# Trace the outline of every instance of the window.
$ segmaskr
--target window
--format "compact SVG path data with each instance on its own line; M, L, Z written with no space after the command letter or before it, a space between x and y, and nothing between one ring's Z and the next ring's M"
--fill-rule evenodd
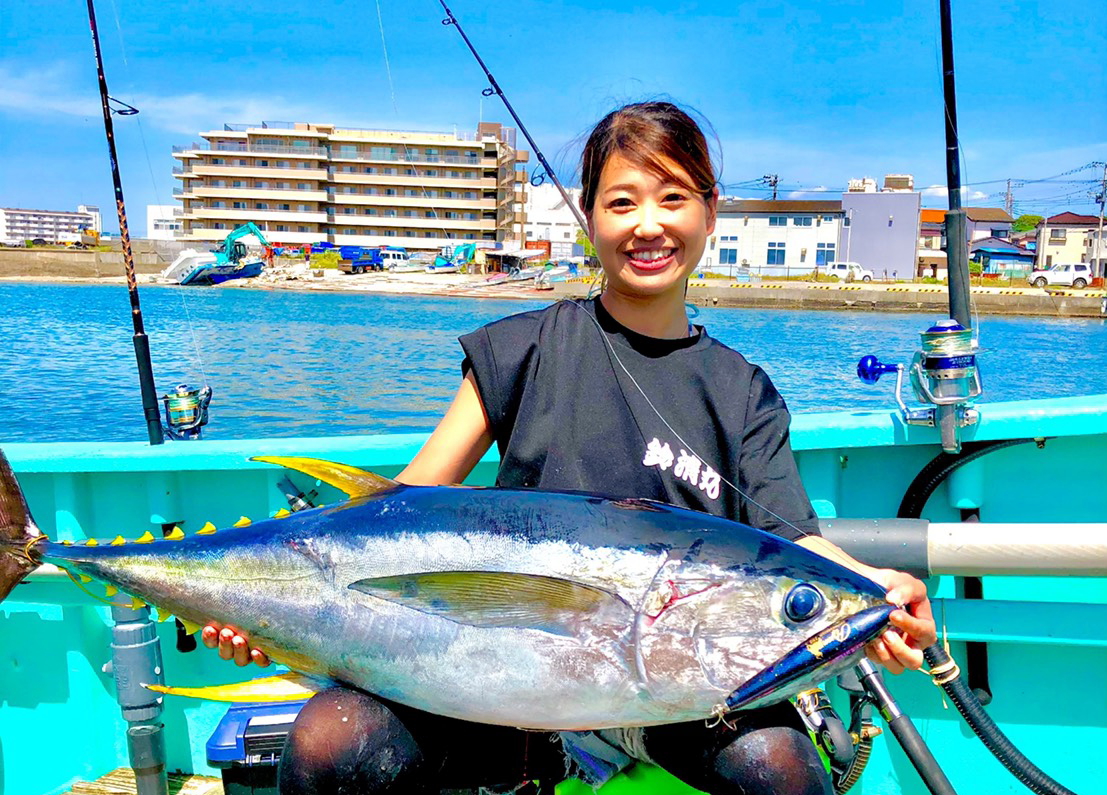
M310 212L312 208L307 204L297 204L298 211L305 212Z
M268 210L268 202L256 202L254 208L254 209L259 210Z
M262 189L267 189L269 186L268 182L263 180L256 180L255 183L255 188Z
M255 140L257 144L265 146L276 146L280 145L280 140L273 138L259 138Z
M365 208L364 213L365 215L372 216L376 215L376 209L374 208L368 207L370 208Z
M769 226L787 226L787 216L770 216L768 220Z
M724 265L732 265L737 264L738 261L737 256L738 250L725 248L719 250L719 264Z
M274 186L278 189L282 189L286 190L291 188L291 184L287 182L277 182Z
M226 161L222 158L212 158L211 164L216 165L224 165Z
M781 242L768 242L767 259L766 265L785 265L785 243Z
M262 167L269 167L271 161L267 160L258 160L257 162L257 166Z
M226 206L225 202L221 201L212 201L209 205L213 208L225 208Z
M286 211L291 211L291 205L286 203L282 203L277 206L279 210Z
M1066 229L1060 228L1049 228L1049 243L1064 243L1066 239Z
M793 219L793 226L802 226L807 227L812 226L814 220L810 217L804 216L794 216Z
M246 202L239 201L235 201L231 206L235 209L247 209L247 205Z
M244 167L248 165L248 160L244 159L239 159L237 160L236 161L236 165L241 166L239 167Z
M1007 239L1009 235L1010 230L1006 228L1000 228L996 229L990 229L990 235L997 238L1002 239Z
M214 223L212 228L214 229L221 230L226 228L225 224L224 224L220 222L215 222L217 223ZM199 228L203 228L201 227L196 227Z
M289 231L287 226L285 225L276 225L276 231L281 232L285 232Z
M297 190L311 190L311 183L301 182L297 184Z
M275 164L277 168L289 168L290 166L289 161L285 161L281 160L282 161L276 161Z
M358 149L357 145L342 145L339 147L339 151L344 154L353 154L357 153Z
M302 233L306 233L310 231L308 226L303 225L299 225L301 226L298 226L298 231Z
M241 188L246 187L245 181L241 180L233 180L231 183L231 187L236 188ZM218 181L216 182L222 183L222 181Z
M355 214L356 211L355 208L350 207L347 207L343 208L343 213L346 214Z
M835 243L817 243L816 265L825 265L834 263L836 258L835 253Z
M376 169L373 167L366 167L363 169L365 174L369 174L372 175L376 173Z

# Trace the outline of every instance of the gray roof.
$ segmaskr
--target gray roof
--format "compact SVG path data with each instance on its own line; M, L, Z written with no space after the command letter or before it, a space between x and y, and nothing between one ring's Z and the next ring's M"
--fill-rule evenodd
M735 214L764 213L794 214L799 213L824 214L842 214L842 201L796 200L740 200L720 200L717 206L718 213Z

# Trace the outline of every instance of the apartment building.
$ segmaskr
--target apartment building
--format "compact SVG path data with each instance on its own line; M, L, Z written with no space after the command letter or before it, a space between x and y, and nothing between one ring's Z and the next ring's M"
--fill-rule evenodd
M81 229L91 229L99 233L102 229L100 212L97 207L88 205L79 205L77 212L10 208L0 208L0 242L21 242L27 240L41 239L51 243L58 243L64 234L76 232Z
M842 201L768 200L723 199L719 201L715 233L710 238L702 261L704 270L730 275L741 269L748 269L751 273L772 276L798 275L812 272L818 267L846 258L839 246L843 216Z
M390 245L430 251L462 240L522 243L524 238L525 164L529 153L515 149L515 130L496 123L480 123L475 133L442 133L344 128L333 124L266 122L256 125L226 124L223 129L200 134L205 143L174 148L173 156L182 162L173 172L182 184L173 193L181 200L179 240L218 241L247 220L256 223L273 243L299 244L326 241L339 245Z

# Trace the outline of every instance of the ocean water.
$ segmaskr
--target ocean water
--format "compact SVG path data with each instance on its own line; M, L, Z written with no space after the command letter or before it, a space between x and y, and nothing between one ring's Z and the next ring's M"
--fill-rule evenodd
M446 409L460 381L461 354L456 337L498 317L545 306L549 302L228 289L148 288L140 293L159 395L182 382L214 388L207 438L240 438L429 431ZM129 301L124 287L0 284L0 335L5 363L0 374L0 443L88 440L146 440L133 348ZM922 314L791 310L701 309L694 321L768 371L794 412L893 408L893 377L867 387L854 375L857 359L871 352L886 361L908 362L919 343L918 333L940 317ZM984 352L979 358L985 389L984 402L1107 392L1107 320L983 317L977 323Z

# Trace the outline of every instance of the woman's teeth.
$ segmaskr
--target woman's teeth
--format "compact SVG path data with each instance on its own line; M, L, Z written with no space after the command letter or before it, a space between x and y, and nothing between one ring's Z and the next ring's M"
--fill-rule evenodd
M659 249L657 250L646 250L631 252L630 257L633 259L643 261L653 261L661 259L671 255L675 249Z

